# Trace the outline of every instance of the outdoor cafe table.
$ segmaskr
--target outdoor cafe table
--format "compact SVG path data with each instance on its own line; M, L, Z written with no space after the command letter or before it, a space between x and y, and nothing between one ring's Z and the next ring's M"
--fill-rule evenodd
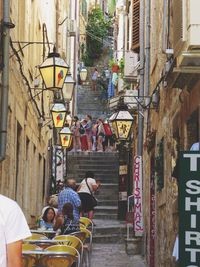
M66 244L67 241L63 239L64 240L58 240L46 239L41 239L43 238L35 240L34 239L32 240L26 240L26 239L22 241L24 242L37 244L38 243L49 243L56 244L61 242L65 242Z
M31 229L31 233L39 233L52 234L56 234L56 231L52 230L48 230L38 229Z
M38 229L31 229L31 233L45 234L47 237L51 238L55 236L56 232L57 231L52 230L48 230Z
M24 255L36 255L40 256L47 255L55 255L55 256L59 255L63 256L67 255L71 255L67 252L56 252L44 250L41 248L42 249L30 250L23 250L22 253ZM78 266L80 266L80 255L77 250L78 260ZM40 241L41 243L41 240Z

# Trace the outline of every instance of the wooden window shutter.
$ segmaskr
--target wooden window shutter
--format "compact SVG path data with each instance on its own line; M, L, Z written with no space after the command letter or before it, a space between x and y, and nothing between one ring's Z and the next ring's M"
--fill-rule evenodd
M134 52L139 52L139 36L140 30L139 32L140 26L140 0L132 0L132 50L136 51Z

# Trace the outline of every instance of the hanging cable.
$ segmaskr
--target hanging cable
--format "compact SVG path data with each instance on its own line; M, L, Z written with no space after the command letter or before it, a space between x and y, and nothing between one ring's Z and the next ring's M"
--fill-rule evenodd
M44 120L44 116L41 113L36 101L34 98L34 96L32 94L31 87L28 80L23 71L23 63L17 51L14 47L12 41L11 37L10 39L10 45L13 52L16 57L17 61L19 65L19 67L20 73L23 79L24 80L29 92L31 99L33 102L35 106L37 111L40 118L42 117Z

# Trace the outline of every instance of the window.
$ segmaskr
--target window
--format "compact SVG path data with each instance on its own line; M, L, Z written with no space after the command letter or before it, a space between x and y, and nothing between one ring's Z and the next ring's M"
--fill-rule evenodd
M200 141L199 136L199 126L200 128L199 119L199 111L197 108L197 110L193 112L187 122L187 147L189 150L192 145L193 144Z
M140 25L140 1L138 0L132 0L132 50L133 50L138 53L139 51L139 43L140 37L139 39L140 31L139 33Z

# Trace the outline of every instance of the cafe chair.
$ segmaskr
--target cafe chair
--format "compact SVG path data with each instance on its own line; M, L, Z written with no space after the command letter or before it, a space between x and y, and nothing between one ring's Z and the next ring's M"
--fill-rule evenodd
M83 244L82 242L78 237L70 235L59 235L55 237L54 236L53 240L58 241L59 244L66 245L70 246L77 249L79 251L81 251L81 257L83 253ZM62 241L59 241L60 240Z
M89 239L89 243L91 248L92 246L92 232L87 229L83 228L82 229L81 227L80 232L85 233L86 237L86 239Z
M79 232L75 232L70 235L73 235L79 238L80 238L83 243L83 255L82 260L84 264L85 262L85 266L91 266L91 260L92 244L92 234L89 230L85 228L81 228ZM89 244L87 241L89 238Z
M32 236L29 237L24 240L32 240L30 241L35 240L41 240L39 239L44 240L44 239L47 240L48 238L46 235L37 233L32 233Z
M26 243L24 244L22 244L22 251L28 251L41 250L41 247L38 246L34 244Z
M87 228L91 227L91 232L93 233L94 224L93 224L92 220L88 219L90 218L84 217L80 217L80 223L84 225L85 225L86 229Z
M23 267L31 267L35 265L37 261L37 257L34 255L23 255ZM25 243L27 244L22 244L22 251L29 251L40 250L42 249L38 246L34 244Z
M51 254L47 255L43 255L40 259L39 262L39 266L50 267L71 267L71 265L75 262L77 262L78 266L77 264L78 267L80 266L80 255L78 251L74 248L66 245L53 245L44 250L47 251ZM65 252L66 254L64 255L61 253ZM52 251L52 255L51 253Z
M78 237L83 243L84 243L87 237L86 238L86 233L84 232L79 231L77 232L71 233L70 235ZM85 229L84 226L83 228Z
M23 267L30 267L35 266L37 260L36 257L35 257L32 255L22 255Z

